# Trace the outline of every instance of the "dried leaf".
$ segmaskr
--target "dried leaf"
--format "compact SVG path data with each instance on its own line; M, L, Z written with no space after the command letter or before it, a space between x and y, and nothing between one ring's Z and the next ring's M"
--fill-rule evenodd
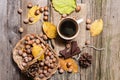
M32 54L34 57L35 58L41 53L39 52L43 50L41 46L37 45L34 45L32 49ZM42 53L42 54L39 59L39 60L43 60L44 58L44 53Z
M92 36L96 36L100 34L102 32L103 28L103 20L101 19L97 19L99 20L95 20L91 25L90 31L91 35Z
M61 14L69 14L73 11L75 10L76 6L76 0L52 0L53 7Z
M66 59L65 60L60 58L59 61L60 61L60 65L63 70L68 71L69 69L70 68L67 68L66 64L69 63L71 63L70 70L71 68L72 69L74 73L78 72L78 66L74 59L70 58Z
M35 15L35 11L39 9L41 7L37 6L33 6L28 12L28 19L32 17L34 19L32 23L31 21L29 24L33 24L40 20L41 14L37 15Z
M57 34L57 30L55 25L49 22L44 22L43 25L43 30L45 34L46 34L48 38L53 39L51 38L56 38Z

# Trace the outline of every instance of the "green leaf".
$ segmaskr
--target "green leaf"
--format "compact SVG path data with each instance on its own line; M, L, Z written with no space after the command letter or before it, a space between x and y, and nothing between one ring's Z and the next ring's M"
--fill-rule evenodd
M54 7L56 11L57 11L61 14L69 14L75 10L76 6L76 0L52 0L53 7Z

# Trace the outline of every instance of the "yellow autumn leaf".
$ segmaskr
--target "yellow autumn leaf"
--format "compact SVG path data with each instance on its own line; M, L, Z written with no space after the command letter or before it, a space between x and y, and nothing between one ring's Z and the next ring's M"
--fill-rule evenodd
M44 22L43 25L43 29L44 33L49 37L47 38L53 39L51 38L56 38L57 34L57 30L55 25L49 22Z
M102 32L103 28L103 20L101 19L97 19L99 20L95 20L91 25L90 31L91 35L92 36L96 36L100 34Z
M41 7L37 6L33 6L28 12L28 19L32 17L34 19L33 22L29 22L29 24L33 24L40 20L41 14L37 15L35 15L35 11L39 9Z
M71 64L70 69L73 69L71 70L75 73L78 72L78 66L76 62L74 62L76 61L71 58L65 59L66 60L59 58L61 68L66 71L68 71L69 69L66 65L67 63L71 63L72 65Z
M32 54L34 57L35 58L39 56L40 55L40 51L42 51L43 50L41 46L37 45L34 45L32 49ZM44 53L42 53L42 54L38 60L43 60L44 58Z

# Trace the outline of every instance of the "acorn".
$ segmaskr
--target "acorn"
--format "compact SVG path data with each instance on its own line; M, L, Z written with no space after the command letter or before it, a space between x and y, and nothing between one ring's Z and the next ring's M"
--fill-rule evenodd
M81 6L78 5L75 10L77 12L79 12L81 10Z

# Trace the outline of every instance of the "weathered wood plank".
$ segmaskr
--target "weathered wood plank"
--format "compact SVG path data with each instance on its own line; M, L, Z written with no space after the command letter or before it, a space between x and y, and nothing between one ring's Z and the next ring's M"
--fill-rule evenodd
M30 1L26 0L22 0L22 6L23 10L22 21L21 22L24 29L25 30L22 36L29 33L38 33L38 34L42 32L42 28L41 30L42 25L41 21L38 21L38 22L32 25L28 24L24 24L23 21L23 20L27 18L27 14L29 9L27 8L27 4L30 3L32 3L34 5L38 5L42 7L47 6L48 3L47 0L28 0ZM41 20L42 20L43 15L42 17L41 15Z
M20 17L17 13L17 10L20 6L20 1L16 0L1 0L0 3L0 11L1 9L0 14L1 21L0 24L0 38L1 36L0 41L1 44L0 49L1 54L0 61L1 59L0 63L1 67L0 68L0 80L16 80L20 79L20 77L18 69L17 69L15 64L13 62L11 57L12 55L12 50L17 41L19 40L18 27L20 24ZM15 76L17 77L14 77Z
M86 6L85 4L80 4L81 8L81 11L78 13L74 12L68 16L71 17L76 17L76 21L77 20L81 18L85 19L84 20L84 22L79 25L80 29L80 33L79 33L78 37L77 37L73 40L76 40L79 44L80 47L83 47L86 39L85 40L86 26L86 17L87 13ZM75 80L80 80L81 76L80 78L80 73L75 74L71 74L66 73L62 74L65 76L58 75L54 76L58 78L56 79L63 80L67 80L65 79L72 80L74 79ZM61 19L61 15L57 12L53 9L55 8L52 8L51 11L51 16L52 14L51 18L51 22L55 24L57 27L58 25L58 24ZM64 46L65 42L59 37L57 37L55 41L55 49L58 54L60 50L64 49L65 45ZM52 78L51 80L53 80Z

